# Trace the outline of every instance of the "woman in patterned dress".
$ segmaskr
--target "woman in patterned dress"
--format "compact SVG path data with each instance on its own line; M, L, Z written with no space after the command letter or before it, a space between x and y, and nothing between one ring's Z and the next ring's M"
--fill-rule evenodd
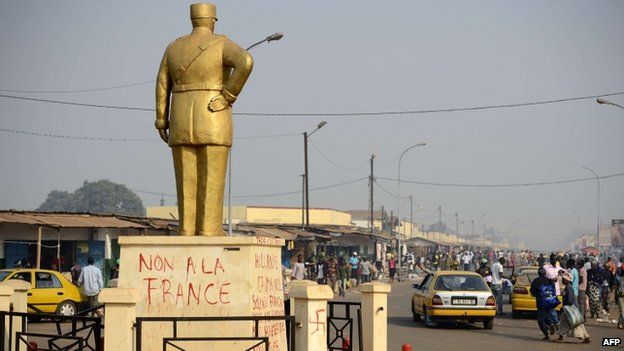
M589 300L590 314L590 318L598 318L601 307L601 295L600 291L601 285L603 281L603 277L601 273L598 269L598 264L595 260L591 264L591 268L587 272L588 280L587 289L587 293Z

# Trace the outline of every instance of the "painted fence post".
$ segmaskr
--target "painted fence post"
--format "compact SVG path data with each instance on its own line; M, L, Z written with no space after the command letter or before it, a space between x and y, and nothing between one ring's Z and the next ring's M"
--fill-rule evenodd
M294 299L296 324L295 328L296 344L295 346L297 351L315 351L327 349L327 301L332 299L334 294L330 287L326 285L294 285L289 292L289 297Z
M362 319L363 351L387 351L387 320L388 316L387 297L391 290L391 285L375 282L360 285L359 289L362 293Z
M139 299L139 292L135 289L112 288L102 289L97 300L105 305L105 316L104 321L105 325L104 332L105 336L104 341L105 351L133 351L134 345L134 325L136 317L136 304Z

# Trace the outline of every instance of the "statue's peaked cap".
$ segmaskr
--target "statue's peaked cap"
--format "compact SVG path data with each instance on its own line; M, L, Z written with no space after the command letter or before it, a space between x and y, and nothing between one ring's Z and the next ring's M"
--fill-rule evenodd
M191 19L212 18L217 19L216 5L208 3L198 3L190 5L190 15Z

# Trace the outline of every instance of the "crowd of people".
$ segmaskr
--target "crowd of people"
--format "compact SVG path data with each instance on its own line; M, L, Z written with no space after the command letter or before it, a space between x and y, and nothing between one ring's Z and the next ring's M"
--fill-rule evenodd
M617 262L611 257L601 257L565 252L546 256L542 253L535 254L531 251L477 251L449 252L435 251L424 261L424 265L433 270L443 269L452 270L474 270L484 277L497 301L497 314L502 316L504 302L503 295L510 292L514 277L510 274L515 268L525 266L538 266L538 277L532 281L530 292L536 299L538 325L544 336L544 340L549 340L556 335L553 341L561 342L565 336L575 337L587 343L592 341L583 324L588 318L600 322L610 322L610 303L614 302L618 307L617 328L624 329L624 256Z
M559 342L563 341L564 336L571 336L582 340L587 343L592 341L583 324L588 318L606 322L610 321L610 302L614 302L618 308L617 328L624 329L624 256L616 263L610 256L602 261L595 257L581 257L577 254L571 254L566 258L562 255L551 254L547 263L538 262L538 273L539 277L532 282L531 293L536 299L538 310L538 322L540 329L544 335L544 340L550 340L553 334L559 335L554 341ZM563 312L557 313L556 310L559 305L559 300L563 301ZM578 316L574 317L576 312Z
M339 256L331 254L327 256L322 253L304 260L303 255L298 255L296 263L292 267L291 278L295 280L301 280L305 279L318 281L316 283L329 285L333 290L338 292L340 296L346 296L346 292L348 288L355 287L362 283L366 283L375 280L381 280L393 283L396 276L397 261L395 255L391 254L386 255L385 259L372 260L368 257L354 252L349 257Z

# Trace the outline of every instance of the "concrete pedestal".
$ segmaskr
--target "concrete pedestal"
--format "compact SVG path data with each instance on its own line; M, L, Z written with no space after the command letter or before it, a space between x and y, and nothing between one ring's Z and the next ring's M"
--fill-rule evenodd
M226 237L178 236L174 237L156 236L120 237L119 242L121 247L119 289L137 289L136 317L183 317L284 316L284 305L281 248L284 244L284 240L259 237ZM252 337L254 332L252 322L178 322L177 337ZM149 322L142 325L142 340L143 350L162 349L162 338L173 336L173 324L165 322ZM259 336L270 336L270 350L282 350L286 345L285 322L261 322L259 326ZM239 349L250 342L230 342L231 348L219 342L219 347L225 349ZM206 349L206 343L196 342L194 346L185 341L183 348L191 350L198 348Z
M359 285L359 289L362 293L362 324L363 346L364 351L387 351L387 320L388 316L387 297L391 290L391 285L375 282L373 283L367 283Z
M334 295L330 287L326 285L311 285L304 283L292 286L289 295L294 300L296 321L296 342L295 349L306 351L327 350L327 301L332 299Z
M136 315L136 303L138 300L138 291L134 289L107 288L102 290L98 297L98 302L105 304L105 311L106 317L104 320L105 325L104 332L106 350L125 351L132 351L134 348L134 331L133 327Z

